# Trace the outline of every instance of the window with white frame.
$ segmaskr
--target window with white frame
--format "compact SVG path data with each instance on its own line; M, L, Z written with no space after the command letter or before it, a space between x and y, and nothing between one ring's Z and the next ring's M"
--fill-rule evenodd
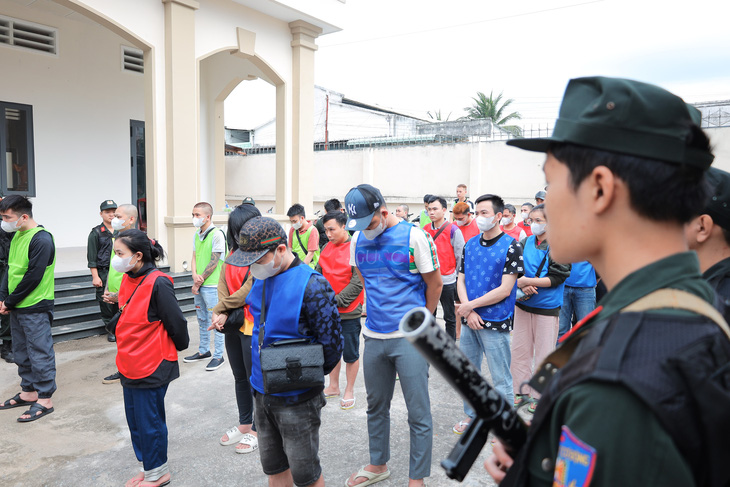
M0 101L0 190L3 195L12 194L19 194L27 196L35 196L34 148L33 137L33 127L32 106L21 104Z

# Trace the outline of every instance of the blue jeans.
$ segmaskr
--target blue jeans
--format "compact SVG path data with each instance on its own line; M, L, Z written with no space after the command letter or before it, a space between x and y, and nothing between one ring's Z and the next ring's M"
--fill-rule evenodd
M147 480L154 481L168 472L167 460L168 438L164 400L169 383L159 387L151 388L131 388L123 387L124 404L126 417L130 432L133 448L138 461L142 461Z
M194 295L194 300L199 328L200 336L199 353L203 354L210 351L210 333L207 329L211 323L213 307L218 303L217 287L200 287L199 294ZM213 352L213 358L219 359L223 357L224 342L225 338L223 333L213 329L215 350Z
M409 478L416 480L429 477L432 455L433 429L428 388L428 363L420 354L405 338L383 339L376 339L365 336L364 339L363 368L367 397L367 420L369 440L370 464L375 465L384 465L390 460L390 405L394 393L396 372L397 372L408 412L408 422L410 430L410 447Z
M482 356L486 356L489 369L495 389L506 398L510 405L513 400L513 390L512 377L510 369L511 356L509 332L503 332L486 329L476 331L463 324L460 339L460 348L471 362L481 371ZM471 418L475 418L475 411L464 401L464 413Z
M565 286L563 302L560 312L558 339L570 330L572 326L572 317L574 312L578 322L596 308L596 300L595 287L573 287Z

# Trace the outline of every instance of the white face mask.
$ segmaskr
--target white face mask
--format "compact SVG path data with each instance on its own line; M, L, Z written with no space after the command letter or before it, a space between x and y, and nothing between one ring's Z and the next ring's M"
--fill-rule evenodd
M531 228L533 234L537 236L539 236L545 233L546 229L546 223L539 224L533 223L530 228Z
M513 222L512 218L508 217L503 217L500 222L502 226L510 225L509 224Z
M250 267L251 273L255 279L259 280L263 280L273 276L277 274L281 266L275 266L274 262L275 260L275 252L273 257L267 264L263 264L253 263Z
M125 273L131 270L138 262L132 263L131 260L133 256L123 258L116 255L111 259L111 265L113 269L120 273Z
M362 231L363 235L369 240L373 240L384 232L386 225L386 220L385 216L381 213L380 216L380 220L381 220L379 225L373 229L367 230L367 229Z
M116 231L122 230L124 227L125 220L115 217L116 218L112 219L111 224L112 228Z
M523 221L527 220L529 213L527 212L522 212L521 215L521 217Z
M297 222L297 223L292 224L292 226L295 230L299 230L302 226L302 224L301 222Z
M201 217L203 218L194 218L192 219L194 227L198 228L202 227L204 223L205 217Z
M3 220L0 224L0 228L7 233L12 233L19 230L20 228L20 219L16 220L18 221L12 222L7 222Z
M467 225L467 219L463 219L465 220L455 220L455 222L457 225L458 226L463 226Z
M489 218L480 216L476 218L477 222L477 226L481 232L486 232L492 229L496 224L493 218Z

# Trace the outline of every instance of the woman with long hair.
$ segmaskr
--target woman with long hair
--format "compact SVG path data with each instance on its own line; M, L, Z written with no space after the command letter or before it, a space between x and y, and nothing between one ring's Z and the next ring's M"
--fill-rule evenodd
M522 241L523 251L524 276L517 279L517 285L522 294L521 299L519 292L515 310L512 346L511 371L513 379L514 401L516 408L529 402L529 412L534 412L539 394L527 385L522 385L532 377L533 365L538 368L546 356L555 348L559 327L559 316L563 298L564 283L570 273L570 265L557 264L550 258L546 217L543 203L530 210L528 221L533 234Z
M212 327L225 334L225 345L235 383L235 391L239 416L238 425L231 428L219 440L223 446L236 444L236 453L251 453L259 447L253 420L253 397L249 382L251 371L251 345L253 325L253 319L245 305L245 300L252 286L253 280L248 267L240 267L224 264L221 271L218 286L218 303L213 309ZM255 206L248 204L242 204L234 209L229 216L227 234L230 251L234 252L239 248L238 240L240 230L248 220L261 214Z
M125 487L152 487L170 484L170 475L167 460L167 431L164 400L170 382L179 377L178 352L188 347L189 339L186 321L175 296L172 278L157 269L155 263L165 256L159 243L147 237L144 232L135 229L122 232L114 241L114 256L110 263L118 272L124 273L118 296L120 313L115 329L118 349L116 363L121 376L126 417L136 457L142 464L141 472L125 483Z

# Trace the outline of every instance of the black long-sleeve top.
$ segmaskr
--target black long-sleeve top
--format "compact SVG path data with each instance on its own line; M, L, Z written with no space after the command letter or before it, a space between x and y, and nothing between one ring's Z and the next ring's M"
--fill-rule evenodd
M0 284L0 301L4 302L6 307L20 313L33 313L52 310L54 305L54 300L43 300L31 306L20 308L16 308L40 283L48 266L52 264L55 258L55 245L51 234L46 231L38 231L32 238L29 244L28 253L29 260L27 270L17 287L10 294L8 286L8 272L4 275Z

